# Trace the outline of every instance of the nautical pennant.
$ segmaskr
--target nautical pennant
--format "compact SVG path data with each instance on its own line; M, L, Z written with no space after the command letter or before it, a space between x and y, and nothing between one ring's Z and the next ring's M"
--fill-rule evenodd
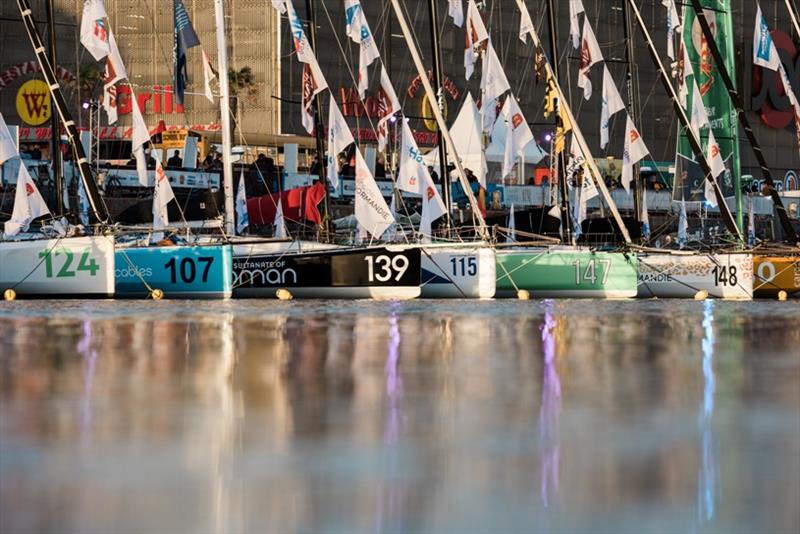
M174 28L174 44L173 65L174 69L173 80L174 92L177 102L182 105L184 102L185 90L187 82L187 64L186 52L191 48L200 45L200 41L196 34L182 0L173 0Z
M534 138L530 128L514 95L511 93L506 100L503 115L507 122L507 129L503 165L501 174L503 179L511 174L516 161L516 157L522 154L525 148Z
M605 149L609 140L610 118L616 113L626 108L607 67L604 66L602 97L600 141L600 145L601 149Z
M339 176L337 166L337 156L349 146L355 142L351 132L332 94L329 101L328 131L327 171L328 181L334 189L338 188L339 180Z
M109 54L109 37L110 29L108 23L108 16L102 0L85 0L82 15L80 31L80 41L95 59L99 61Z
M364 98L369 85L368 68L380 55L374 38L370 29L359 0L345 0L345 4L347 28L347 34L352 41L360 45L358 79L358 87L360 98Z
M621 183L628 194L630 194L630 184L633 179L633 166L644 158L649 152L639 132L630 117L631 116L627 116L625 145L623 156L623 165Z
M11 217L5 224L4 229L5 237L10 237L16 235L21 231L27 229L32 221L40 216L50 215L50 212L29 172L24 162L20 161L17 180L15 199Z
M464 62L466 75L466 79L469 80L474 72L474 67L477 57L476 49L489 40L489 35L479 11L474 0L468 0L466 23L466 37Z
M592 93L592 84L590 76L591 67L598 62L603 61L602 52L597 41L593 30L587 16L585 16L583 26L583 33L581 45L581 57L579 74L578 79L578 86L583 90L585 100L590 100Z

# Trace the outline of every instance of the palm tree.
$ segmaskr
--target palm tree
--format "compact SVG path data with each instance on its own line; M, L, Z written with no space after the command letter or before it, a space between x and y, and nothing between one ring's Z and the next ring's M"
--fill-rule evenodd
M228 80L231 97L231 108L235 110L236 116L235 124L232 125L232 137L241 120L241 106L239 105L242 101L242 97L252 103L256 102L257 88L254 75L249 65L237 70L231 67L228 72Z

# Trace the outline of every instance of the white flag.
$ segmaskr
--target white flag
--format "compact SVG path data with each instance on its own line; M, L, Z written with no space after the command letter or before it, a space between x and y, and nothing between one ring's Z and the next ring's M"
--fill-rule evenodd
M211 87L211 80L216 77L210 63L208 56L204 50L202 50L202 57L204 77L204 93L207 99L212 103L214 103L214 99L213 94Z
M640 134L629 116L627 115L625 144L623 155L623 164L621 182L626 192L630 194L630 184L633 179L633 166L644 158L649 153Z
M402 143L399 170L397 184L398 189L422 196L423 211L422 215L423 219L420 225L420 233L424 235L431 235L431 223L446 213L446 208L424 161L421 153L415 141L408 123L404 120L402 124Z
M286 0L271 0L271 3L274 9L276 9L279 13L284 14L287 12L286 6L285 4Z
M725 164L721 152L720 148L714 136L713 130L709 130L709 134L707 148L707 160L711 168L712 173L712 177L716 178L726 170Z
M33 180L30 175L24 162L20 162L17 180L15 199L11 219L5 223L4 231L6 237L11 237L28 228L31 222L36 218L51 214Z
M516 157L522 154L526 146L535 139L516 99L512 92L506 100L503 115L506 121L507 132L505 146L503 165L501 173L503 180L512 172L516 161Z
M131 90L130 98L132 102L132 149L136 159L137 165L137 171L140 185L144 187L149 187L149 179L147 173L147 163L144 150L145 146L150 143L150 135L140 110L137 98Z
M497 100L506 92L510 91L511 88L501 63L497 55L491 42L489 42L484 56L481 83L481 87L483 94L481 107L482 123L484 132L490 132L494 124L496 117Z
M578 49L580 45L580 26L579 15L585 12L585 10L581 0L569 0L570 28L570 35L574 49Z
M168 178L164 171L161 161L157 159L156 162L154 192L152 209L153 221L152 229L161 229L166 228L169 224L168 205L175 197ZM154 232L151 237L151 242L157 242L163 239L163 232Z
M2 114L0 112L0 164L2 164L9 159L19 155L15 141L8 128Z
M276 214L273 222L274 232L274 237L279 238L286 238L288 235L285 219L282 208L282 202L280 198L279 198L276 210Z
M349 146L355 142L351 132L332 94L331 93L330 100L328 122L328 140L327 163L327 171L328 181L333 188L338 188L339 181L339 177L337 165L337 156Z
M85 0L83 10L80 33L80 41L84 46L96 60L100 60L110 53L109 46L109 39L110 29L108 23L108 16L102 0Z
M696 83L693 82L692 109L690 126L700 140L700 132L702 127L710 127L710 122L705 105Z
M249 225L249 217L247 207L247 201L244 170L242 169L237 190L235 211L237 216L236 229L238 235L242 235Z
M686 210L684 201L680 201L680 206L679 218L678 227L678 240L679 248L683 249L687 242L688 226L688 222Z
M466 74L466 79L469 80L474 72L474 67L477 57L476 48L489 39L489 35L474 0L468 0L466 23L466 38L465 57L464 62Z
M506 243L512 243L516 241L515 220L515 207L512 202L509 212L507 226L508 234L506 238Z
M377 126L378 150L382 152L386 147L388 136L388 130L387 123L395 114L401 110L400 104L392 85L385 67L381 64L381 75L380 79L381 85L378 98L379 106L379 118Z
M600 135L601 139L600 144L601 149L605 149L609 141L610 119L613 115L626 108L612 77L607 67L604 67L603 85L602 92L601 125Z
M693 67L686 47L681 40L679 47L682 60L679 61L679 70L678 83L679 87L678 91L679 95L679 99L683 108L687 110L687 102L690 82L689 77L694 77Z
M315 127L313 114L310 112L314 97L328 86L306 35L301 21L297 14L291 1L287 0L286 5L289 14L292 36L297 57L300 62L304 63L302 83L302 107L301 114L302 124L308 133L312 133Z
M642 231L645 239L649 240L650 236L650 232L649 215L647 203L647 187L643 185L642 190L641 213L640 217L642 225Z
M534 30L534 26L531 19L529 11L526 9L520 9L521 17L519 34L519 38L523 43L527 43L528 37Z
M360 151L356 148L356 182L355 205L355 218L369 233L378 238L395 222L377 184Z
M462 0L449 0L449 16L452 17L454 25L460 28L463 26L464 19L463 4Z
M103 101L103 106L107 114L109 124L115 124L118 118L117 101L117 90L116 83L121 80L127 78L127 73L121 58L113 33L109 32L109 53L105 61L103 84L104 84Z
M592 94L592 83L590 77L590 70L592 66L598 62L603 61L603 56L593 30L587 16L585 16L583 26L583 33L581 45L581 54L580 67L578 79L578 85L584 92L584 99L589 100Z
M675 0L662 0L662 4L667 10L667 54L669 58L675 60L674 43L674 35L676 31L681 25L680 19L675 2Z
M770 33L769 28L761 10L760 4L758 5L755 23L753 50L753 64L766 68L773 71L777 71L781 64L779 56Z
M345 0L345 4L347 27L347 34L353 42L360 44L358 79L358 87L360 98L364 98L369 85L368 68L375 60L379 58L380 54L359 0Z

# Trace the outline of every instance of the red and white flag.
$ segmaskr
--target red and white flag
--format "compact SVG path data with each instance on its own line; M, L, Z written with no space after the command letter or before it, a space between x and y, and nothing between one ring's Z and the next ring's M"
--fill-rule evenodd
M110 53L109 46L109 41L110 29L108 21L108 16L102 0L85 0L82 15L80 33L80 41L95 59L99 60L105 57Z
M706 158L711 169L711 179L715 180L726 171L725 163L722 157L721 149L714 136L713 129L710 129L709 134L706 152ZM712 181L710 180L705 180L704 189L706 200L710 206L714 207L718 206L717 198L715 192Z
M629 116L627 115L625 144L623 155L623 164L621 182L627 193L630 193L630 184L633 179L633 166L644 158L649 152L638 130Z
M308 133L313 133L315 125L311 108L315 95L328 88L327 82L322 73L313 50L306 36L302 23L291 1L287 0L286 5L288 11L292 35L296 54L299 61L305 64L303 71L302 88L302 124Z
M213 94L211 87L211 80L216 77L207 54L203 49L202 51L202 58L204 77L204 93L207 99L212 103L214 103L214 99Z
M103 106L107 114L109 124L115 124L118 118L117 103L117 90L116 83L127 78L127 73L119 52L113 33L109 33L109 52L106 58L103 82L104 86L103 101Z
M147 173L147 163L144 150L145 146L150 143L150 136L149 131L144 120L135 94L131 91L130 97L132 104L132 150L136 160L137 166L137 171L140 185L144 187L149 187L149 179Z
M381 65L381 83L378 100L379 104L379 119L377 125L378 150L383 151L386 147L388 136L388 123L391 118L402 109L392 85L385 67Z
M155 178L153 203L152 207L153 223L153 229L161 229L166 228L169 224L168 210L167 205L175 198L174 193L160 160L156 160ZM159 241L161 238L159 233L153 236L153 241Z
M449 0L449 15L453 20L454 25L460 28L463 26L464 19L463 4L462 0Z
M50 214L49 210L33 180L30 175L24 162L20 162L16 187L16 192L13 210L10 220L5 223L4 230L6 238L16 235L22 230L26 230L32 221L36 218Z
M504 157L502 171L502 178L505 179L513 170L517 156L521 155L526 147L534 138L531 130L524 116L516 99L513 94L509 94L505 102L502 116L505 116L507 130Z
M578 86L583 90L585 99L590 100L592 93L592 84L590 76L591 67L595 64L603 60L603 56L593 30L587 16L585 16L583 26L583 33L581 45L581 57L579 74L578 79Z
M479 11L474 0L468 0L467 14L466 19L466 32L465 55L464 62L466 74L466 79L469 80L474 72L474 65L477 60L477 49L485 42L489 40L489 35Z
M502 65L497 55L491 42L489 42L484 55L481 83L481 87L483 94L481 109L483 132L491 132L496 118L497 101L503 94L511 90L511 88Z

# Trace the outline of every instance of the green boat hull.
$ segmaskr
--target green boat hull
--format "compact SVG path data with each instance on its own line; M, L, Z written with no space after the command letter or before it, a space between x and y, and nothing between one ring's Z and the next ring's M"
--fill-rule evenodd
M513 297L517 295L517 291L523 289L528 291L532 297L541 298L634 298L637 294L638 262L636 254L611 252L602 252L576 248L562 247L551 248L525 248L497 250L497 296Z

